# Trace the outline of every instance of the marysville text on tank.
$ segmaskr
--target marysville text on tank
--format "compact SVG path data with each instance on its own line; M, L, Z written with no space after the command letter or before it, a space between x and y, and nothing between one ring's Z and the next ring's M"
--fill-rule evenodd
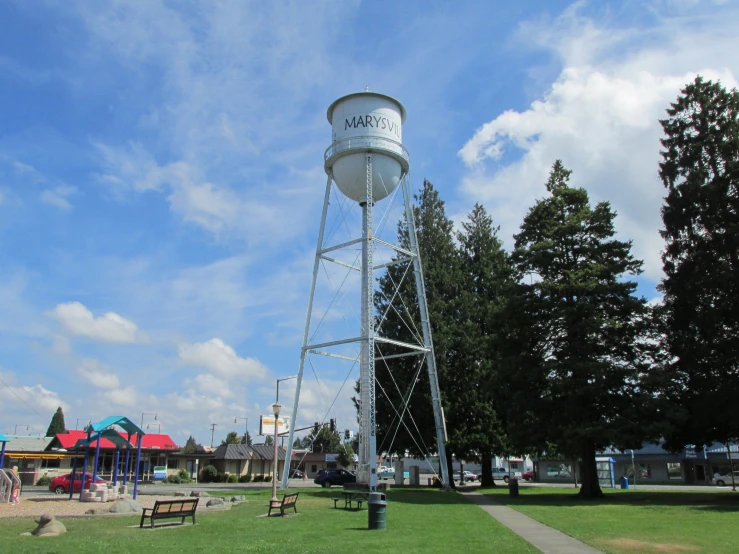
M353 117L352 120L346 119L345 122L345 130L349 128L358 128L359 126L376 128L386 130L393 133L400 138L400 127L396 122L392 121L385 117L380 117L368 114L365 116Z

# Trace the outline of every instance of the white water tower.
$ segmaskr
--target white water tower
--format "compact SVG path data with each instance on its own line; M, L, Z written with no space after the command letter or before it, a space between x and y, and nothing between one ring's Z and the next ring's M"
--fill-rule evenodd
M330 105L326 116L332 127L332 143L324 153L324 167L328 177L320 226L292 416L292 421L296 421L306 354L332 355L329 348L354 342L360 344L360 398L361 402L358 483L365 483L371 493L377 490L375 403L375 361L382 358L377 355L376 343L387 343L396 348L407 349L407 356L424 356L429 376L438 448L441 464L443 482L449 484L449 478L444 447L444 428L422 270L414 222L412 201L407 177L410 169L409 155L402 143L402 126L406 118L406 110L400 102L387 95L366 91L341 97ZM319 264L323 260L350 267L333 257L336 250L355 246L361 241L361 266L351 268L360 271L361 302L359 335L317 344L310 342L311 321ZM374 287L376 270L385 268L388 264L373 266L373 252L377 242L392 249L402 260L396 263L412 264L418 301L419 318L422 326L422 342L418 344L405 343L385 338L375 331ZM324 245L324 233L332 183L347 197L360 204L362 212L362 238L331 246ZM409 233L410 250L381 240L373 235L373 207L392 193L400 184L402 188L405 220ZM287 454L290 460L294 438L291 425ZM287 468L282 475L282 488L287 488L288 474Z

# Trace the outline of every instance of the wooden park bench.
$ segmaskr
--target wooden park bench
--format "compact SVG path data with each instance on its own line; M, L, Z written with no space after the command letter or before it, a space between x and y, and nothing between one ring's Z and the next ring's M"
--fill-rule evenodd
M271 516L271 511L279 509L281 517L284 515L285 509L293 507L296 513L297 513L296 505L299 493L294 493L292 494L287 494L280 500L275 500L277 501L270 500L270 504L269 508L268 517Z
M181 517L180 524L184 524L186 516L191 516L193 524L196 524L195 515L199 498L192 498L194 499L163 501L156 501L153 508L144 508L141 519L140 528L142 528L146 518L150 518L151 522L151 526L153 529L155 520Z

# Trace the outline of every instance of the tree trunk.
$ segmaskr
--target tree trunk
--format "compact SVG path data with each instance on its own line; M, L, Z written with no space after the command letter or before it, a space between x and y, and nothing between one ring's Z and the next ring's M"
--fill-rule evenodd
M452 490L456 490L456 487L453 476L453 470L452 451L447 444L446 452L447 466L449 483L448 484Z
M604 496L599 484L595 455L595 449L592 445L588 445L583 450L581 464L581 487L578 496L582 498L600 498Z
M492 455L481 455L481 486L485 487L496 486L496 485L492 476Z

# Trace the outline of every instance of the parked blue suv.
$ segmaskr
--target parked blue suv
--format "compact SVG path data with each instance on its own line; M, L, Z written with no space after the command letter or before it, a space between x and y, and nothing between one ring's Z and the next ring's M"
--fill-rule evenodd
M319 484L323 487L329 487L332 485L343 485L346 483L355 483L357 479L355 475L343 469L321 469L319 471L314 479L314 483Z

